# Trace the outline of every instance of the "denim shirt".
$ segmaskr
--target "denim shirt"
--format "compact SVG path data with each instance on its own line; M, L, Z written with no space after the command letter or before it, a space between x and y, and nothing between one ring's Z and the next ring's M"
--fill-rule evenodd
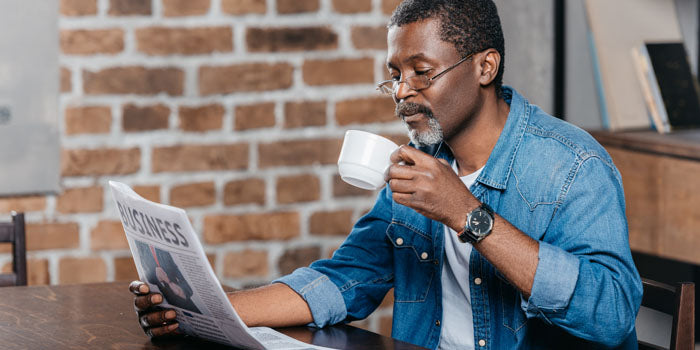
M546 114L538 107L530 104L511 87L503 87L503 96L511 106L506 124L482 172L470 189L475 197L491 206L496 213L539 243L538 262L530 297L526 298L474 248L470 256L470 284L474 330L474 342L477 349L586 348L611 347L636 349L635 319L641 302L642 286L630 253L621 176L607 153L589 134L578 128ZM379 305L388 291L394 288L392 337L428 348L436 348L439 343L443 312L461 312L441 305L441 278L444 236L443 224L429 219L392 200L391 189L387 186L379 194L373 209L358 221L345 241L330 259L315 262L275 281L290 286L307 301L317 327L366 318ZM452 162L453 157L448 147L440 145L421 150Z

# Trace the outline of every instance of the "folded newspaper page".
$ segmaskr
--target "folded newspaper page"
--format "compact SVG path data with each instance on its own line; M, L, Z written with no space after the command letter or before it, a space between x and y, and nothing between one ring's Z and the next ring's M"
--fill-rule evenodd
M329 349L303 343L267 327L248 328L242 321L228 299L207 259L200 242L184 210L182 209L149 201L136 194L130 187L122 183L109 181L113 196L116 203L128 242L140 279L148 284L152 291L161 293L165 299L162 305L176 310L179 330L185 334L244 349Z

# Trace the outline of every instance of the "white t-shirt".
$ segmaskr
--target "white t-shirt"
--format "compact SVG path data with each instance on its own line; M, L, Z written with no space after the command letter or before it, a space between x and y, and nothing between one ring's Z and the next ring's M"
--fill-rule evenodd
M456 232L445 225L444 258L441 278L442 290L442 308L443 312L441 337L440 338L439 349L474 349L474 334L469 281L469 259L472 249L472 244L462 243L457 236ZM460 178L468 189L475 181L483 169L483 167L473 173ZM457 172L456 163L453 163L453 169Z

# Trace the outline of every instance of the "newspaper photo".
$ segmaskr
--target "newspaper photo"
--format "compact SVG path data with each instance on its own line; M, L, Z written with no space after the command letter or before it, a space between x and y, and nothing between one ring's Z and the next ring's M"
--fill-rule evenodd
M176 310L180 333L244 349L329 349L303 343L267 327L248 328L240 318L227 297L209 262L185 211L182 209L149 201L136 194L130 187L122 183L111 181L109 183L140 279L148 284L152 291L161 293L164 298L162 306Z

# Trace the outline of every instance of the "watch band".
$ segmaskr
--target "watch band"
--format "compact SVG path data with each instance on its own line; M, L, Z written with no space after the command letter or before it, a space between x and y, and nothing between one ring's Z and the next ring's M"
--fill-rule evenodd
M475 235L469 228L469 224L468 220L470 215L475 211L480 209L488 213L492 221L495 220L494 216L494 212L492 208L486 203L482 203L480 206L470 212L466 216L467 221L462 231L458 232L457 235L460 241L464 243L469 243L473 244L478 242L483 239L491 233L491 231L481 236Z

